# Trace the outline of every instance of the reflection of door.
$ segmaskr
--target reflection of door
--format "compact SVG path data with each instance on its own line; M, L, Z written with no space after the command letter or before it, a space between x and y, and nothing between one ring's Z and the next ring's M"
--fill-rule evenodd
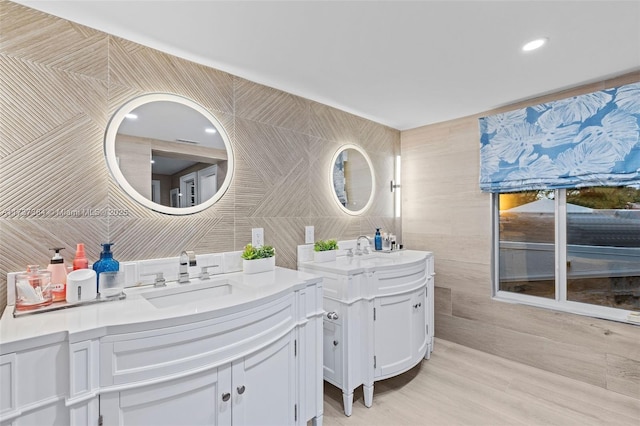
M160 181L158 180L152 180L151 183L151 189L152 201L155 203L161 203L160 194Z
M196 172L193 172L180 177L180 207L189 207L197 205L199 203L198 199L196 178L197 178Z
M170 190L170 207L180 207L180 199L179 192L180 192L179 188L175 188Z
M217 191L217 165L213 165L200 170L197 172L198 178L198 184L199 202L204 202L208 200L214 196Z

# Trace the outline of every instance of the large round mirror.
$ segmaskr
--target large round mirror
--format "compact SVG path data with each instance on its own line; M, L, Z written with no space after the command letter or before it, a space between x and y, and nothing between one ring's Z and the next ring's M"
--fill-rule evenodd
M352 144L341 146L334 155L331 164L330 182L332 191L336 198L334 198L342 210L349 214L355 215L363 213L372 204L375 185L375 180L371 161L367 154L359 147Z
M130 196L143 205L158 212L180 215L196 213L213 205L228 190L233 172L233 153L229 139L222 125L209 111L193 101L176 95L155 93L137 97L126 103L115 113L107 127L105 138L105 152L108 165L117 182Z

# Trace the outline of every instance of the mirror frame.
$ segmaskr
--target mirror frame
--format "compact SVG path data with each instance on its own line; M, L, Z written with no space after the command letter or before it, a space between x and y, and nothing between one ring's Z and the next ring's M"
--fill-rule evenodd
M354 144L346 144L339 147L332 157L329 172L329 184L331 196L342 211L350 215L360 215L369 209L369 208L373 202L375 194L376 182L373 165L371 160L365 151L360 147ZM350 210L342 205L336 193L333 181L333 173L336 160L341 153L348 149L352 149L358 151L365 159L369 167L371 175L371 193L367 202L363 208L359 210Z
M177 95L166 93L152 93L136 97L123 104L114 114L107 125L104 142L104 149L107 165L112 175L121 188L138 203L156 212L173 215L187 215L200 212L214 205L226 192L230 186L234 171L234 154L228 135L222 123L206 109L190 99ZM158 204L143 196L131 186L119 168L115 150L116 136L120 126L128 113L144 104L158 101L167 101L179 103L192 108L206 117L218 131L223 140L227 153L227 176L213 197L195 206L187 207L171 207Z

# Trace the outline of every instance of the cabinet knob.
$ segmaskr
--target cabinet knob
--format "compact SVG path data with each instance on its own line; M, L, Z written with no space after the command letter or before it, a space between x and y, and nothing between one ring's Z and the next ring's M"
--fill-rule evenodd
M418 303L413 306L415 309L416 309L420 307L421 307L421 303Z
M335 312L331 312L327 313L327 318L331 320L337 320L339 318L337 313Z
M238 387L237 386L237 390L238 394L242 395L245 391L245 386L243 385Z
M231 395L231 394L227 392L228 393L223 393L222 395L222 399L225 403L226 402L230 399Z
M335 346L337 346L339 342L335 340L333 342L334 347Z

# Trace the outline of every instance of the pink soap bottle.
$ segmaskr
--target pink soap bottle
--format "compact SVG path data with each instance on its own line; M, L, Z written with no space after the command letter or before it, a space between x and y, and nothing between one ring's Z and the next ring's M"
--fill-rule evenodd
M85 254L85 248L83 243L78 243L75 256L73 262L73 270L84 269L88 269L88 261Z
M47 269L51 274L51 285L53 302L64 301L66 300L66 292L67 270L62 257L59 252L65 248L52 248L55 252L55 254L47 268Z

